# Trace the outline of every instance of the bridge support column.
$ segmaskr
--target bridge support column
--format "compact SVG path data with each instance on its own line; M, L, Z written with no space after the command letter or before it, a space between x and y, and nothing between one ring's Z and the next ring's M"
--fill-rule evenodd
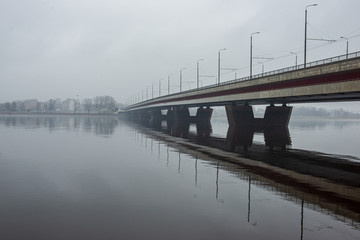
M162 121L163 117L161 111L162 110L157 109L153 109L149 111L149 124L152 128L153 127L157 128L161 126Z
M180 123L189 123L190 121L190 116L189 109L186 107L180 106L182 107L175 107L174 110L174 121Z
M292 107L287 106L285 105L281 106L277 106L271 105L266 107L266 109L264 117L264 125L267 126L288 126L288 125L292 111Z
M139 110L138 113L138 121L143 124L149 124L149 114L147 110Z
M243 106L227 105L226 107L225 105L227 117L229 125L230 126L241 126L254 125L255 121L252 107L250 106Z
M210 126L210 122L213 110L214 109L208 108L210 107L202 108L204 107L199 107L197 110L195 120L196 118L196 124L201 125L199 124L206 126Z
M132 111L129 113L129 117L131 121L137 122L138 120L138 115L136 111Z
M256 127L279 126L288 126L292 110L292 108L285 105L281 106L277 106L271 105L266 108L265 114L263 119L259 118L254 118L253 110L251 106L241 106L227 105L226 108L226 112L228 120L229 126L251 126Z
M171 128L171 127L174 123L174 110L175 109L171 108L167 110L166 117L167 127L170 128Z

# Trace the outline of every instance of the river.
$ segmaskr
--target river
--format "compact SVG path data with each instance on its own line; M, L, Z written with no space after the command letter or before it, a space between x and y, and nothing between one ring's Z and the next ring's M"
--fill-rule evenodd
M360 120L292 118L288 129L272 129L265 131L242 129L229 130L226 121L221 118L213 118L211 129L201 129L192 124L189 128L151 129L110 116L68 116L0 115L0 226L2 239L209 239L360 239Z

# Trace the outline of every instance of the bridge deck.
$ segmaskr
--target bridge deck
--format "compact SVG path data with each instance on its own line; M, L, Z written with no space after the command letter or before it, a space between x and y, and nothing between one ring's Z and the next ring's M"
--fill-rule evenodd
M232 104L241 104L248 103L253 105L257 104L278 103L320 102L333 101L347 101L360 100L360 52L355 52L347 59L342 56L335 58L322 60L314 63L309 63L306 68L299 66L291 68L279 70L260 75L253 76L253 79L246 78L223 83L219 85L214 85L194 90L173 94L152 99L128 106L123 110L127 111L151 108L156 108L165 109L170 107L183 105L188 107L207 106L220 106Z

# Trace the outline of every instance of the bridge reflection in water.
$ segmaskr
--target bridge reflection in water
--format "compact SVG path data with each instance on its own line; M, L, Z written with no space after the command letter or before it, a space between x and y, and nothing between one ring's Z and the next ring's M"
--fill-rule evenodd
M155 129L136 125L134 129L143 138L158 141L158 158L161 154L160 143L166 144L167 160L167 166L169 162L169 148L174 149L179 153L178 171L180 174L181 162L181 154L186 154L193 157L195 170L194 185L197 186L198 178L198 159L205 160L217 169L214 181L216 186L214 194L217 200L221 192L219 181L219 169L225 170L244 181L248 181L248 222L251 222L251 186L254 185L275 192L287 200L297 203L300 207L299 214L301 233L301 240L303 235L304 217L304 207L327 214L356 228L360 228L360 163L346 160L340 156L329 155L322 153L287 148L291 145L291 139L287 128L238 128L229 127L226 138L215 137L211 136L212 129L210 125L196 125L196 132L190 131L190 124L176 124ZM253 137L256 132L264 133L265 145L253 142ZM157 151L152 146L151 151Z

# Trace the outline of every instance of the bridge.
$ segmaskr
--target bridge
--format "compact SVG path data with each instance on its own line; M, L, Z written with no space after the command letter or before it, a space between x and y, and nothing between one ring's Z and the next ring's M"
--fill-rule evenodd
M153 126L159 126L164 119L169 123L185 123L210 124L213 106L225 106L228 120L230 126L287 126L291 115L292 107L286 105L290 103L302 103L352 101L360 101L360 52L355 52L350 54L333 57L309 63L286 68L222 83L154 98L132 104L124 108L123 112L132 120L149 124ZM254 118L252 105L267 104L264 119ZM190 107L198 107L196 116L190 116L189 111ZM161 113L166 109L166 114Z

